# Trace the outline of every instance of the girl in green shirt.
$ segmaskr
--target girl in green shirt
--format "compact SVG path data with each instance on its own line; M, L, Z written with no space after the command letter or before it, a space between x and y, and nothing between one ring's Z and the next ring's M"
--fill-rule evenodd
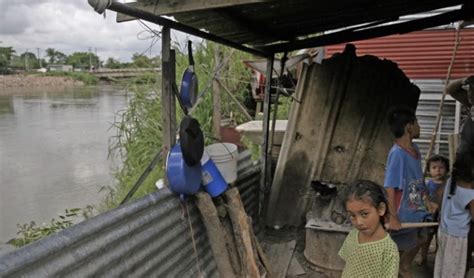
M345 240L339 252L339 256L346 262L345 266L343 270L342 277L349 277L354 278L359 277L368 278L373 277L375 278L398 277L399 255L396 245L384 228L383 221L385 215L387 211L387 201L382 187L370 181L356 181L347 188L346 208L354 228L349 234Z

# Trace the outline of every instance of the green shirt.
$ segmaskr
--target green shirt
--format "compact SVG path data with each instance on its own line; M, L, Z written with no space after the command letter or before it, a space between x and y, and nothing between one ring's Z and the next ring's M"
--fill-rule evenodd
M360 244L358 240L358 230L353 229L346 238L339 252L339 256L346 262L345 266L343 270L342 277L347 277L356 278L354 277L368 278L372 277L375 278L398 277L399 257L397 246L388 234L382 239L377 241L364 243Z

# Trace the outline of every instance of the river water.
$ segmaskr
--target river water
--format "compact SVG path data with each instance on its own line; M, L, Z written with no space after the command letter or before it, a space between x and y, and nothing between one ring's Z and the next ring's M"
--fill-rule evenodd
M49 222L52 217L57 218L58 213L63 213L66 208L81 208L89 205L96 205L103 196L98 190L103 186L111 185L115 182L111 174L115 163L108 159L108 148L109 140L116 132L111 127L117 112L126 106L125 92L110 86L96 86L61 90L15 93L10 96L0 95L0 242L4 242L15 236L17 223L26 223L33 220L37 223Z

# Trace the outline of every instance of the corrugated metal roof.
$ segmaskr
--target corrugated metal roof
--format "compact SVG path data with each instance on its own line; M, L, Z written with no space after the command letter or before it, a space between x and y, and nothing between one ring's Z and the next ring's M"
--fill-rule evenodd
M388 0L375 2L370 0L350 0L329 1L293 0L291 1L263 1L259 3L252 1L245 4L235 1L235 6L224 5L218 8L207 8L205 0L200 6L180 12L176 9L169 9L174 12L165 14L174 17L176 21L186 26L202 30L229 41L242 45L246 45L259 49L265 49L265 46L282 42L290 42L314 36L330 30L334 30L346 27L367 24L394 22L398 21L400 17L449 7L458 6L467 2L462 0L420 0L416 1L404 0ZM160 9L156 7L158 1L143 0L137 2L141 5L128 4L161 16ZM186 0L158 3L167 8L182 5L191 5ZM214 1L208 7L216 7ZM130 18L124 19L119 20L130 20Z
M454 46L455 34L455 29L448 29L444 30L435 30L421 31L400 35L396 35L368 40L352 42L356 45L358 55L364 55L368 54L391 60L397 63L407 76L412 79L445 79L447 74ZM456 59L453 68L451 78L461 78L474 73L474 29L470 28L461 30L460 36L461 41L456 55ZM345 44L326 47L326 56L328 57L337 52L342 52L344 48Z
M0 255L0 277L144 277L198 277L198 270L193 249L190 229L187 219L183 217L183 211L178 197L165 188L105 213L78 224L51 236L9 253ZM257 222L260 168L251 161L250 152L239 153L238 170L238 178L236 185L239 189L247 213ZM189 201L189 211L196 243L200 269L204 277L217 277L218 273L205 228L201 221L199 213L193 202Z

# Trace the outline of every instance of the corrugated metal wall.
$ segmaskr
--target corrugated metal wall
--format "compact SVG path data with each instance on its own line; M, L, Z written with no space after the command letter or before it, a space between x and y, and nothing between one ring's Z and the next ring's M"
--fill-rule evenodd
M410 79L445 79L453 50L454 45L455 33L455 29L446 29L442 30L429 30L421 31L400 35L395 35L367 40L353 42L356 46L358 55L370 54L396 62L399 66ZM461 30L461 41L458 49L454 66L451 78L462 78L474 72L474 28L470 28ZM326 47L326 57L329 57L338 52L342 52L345 44L340 44Z
M98 276L115 277L119 276L132 277L194 277L199 274L195 259L188 221L182 217L183 212L178 198L166 189L162 189L145 197L78 224L70 228L25 247L0 256L0 277L30 277L73 276L77 277ZM240 154L239 160L237 185L240 191L247 212L254 220L254 224L258 219L258 200L260 168L251 161L250 153L247 151ZM199 259L200 268L205 277L218 277L217 269L199 213L193 202L188 202Z
M443 90L444 90L444 80L412 80L421 90L421 94L416 113L421 129L420 139L414 140L419 146L423 158L425 158L428 150L432 132L436 123L436 119ZM456 118L456 103L454 99L449 96L447 96L445 100L442 115L440 128L438 132L433 150L433 154L440 154L449 157L448 135L456 132L458 127L456 128L457 123Z

